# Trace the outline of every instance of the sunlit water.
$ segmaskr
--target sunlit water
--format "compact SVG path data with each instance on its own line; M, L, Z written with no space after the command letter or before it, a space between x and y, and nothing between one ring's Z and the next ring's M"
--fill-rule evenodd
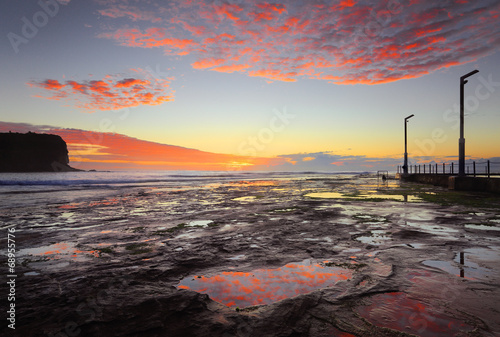
M21 207L51 203L68 203L86 199L107 198L123 191L138 188L152 188L160 190L164 190L205 186L208 188L212 188L227 184L231 186L260 186L272 188L276 184L276 180L289 179L326 178L333 179L337 178L356 177L355 173L335 173L335 174L307 172L292 173L288 172L239 172L192 171L119 171L117 172L61 172L39 173L0 173L0 208ZM251 201L254 197L241 199L241 201Z

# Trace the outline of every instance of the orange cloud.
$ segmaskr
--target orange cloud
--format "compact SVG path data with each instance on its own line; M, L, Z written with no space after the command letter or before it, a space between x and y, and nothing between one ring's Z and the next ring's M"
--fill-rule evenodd
M146 6L109 3L100 13L110 20L117 18L127 18L134 23L140 21L147 25L139 28L128 25L115 30L101 33L99 37L111 39L124 46L147 48L163 48L166 54L179 56L191 54L193 68L228 72L241 71L250 76L263 78L268 81L296 81L302 78L313 78L339 84L377 84L418 77L448 66L467 63L494 52L498 46L498 18L500 11L500 4L493 0L482 2L456 1L451 7L429 2L411 1L405 5L383 1L375 4L366 0L341 0L332 5L297 2L283 4L266 1L249 1L241 4L207 1L172 2L171 7L166 7L162 2L153 0ZM236 69L234 63L244 64L245 68ZM154 16L150 6L155 7ZM155 26L145 27L153 22Z
M222 5L218 6L214 6L215 8L216 13L221 14L223 14L228 18L234 21L238 21L239 19L236 15L236 13L241 11L243 10L239 5L235 4L233 4L223 3Z
M295 73L283 73L278 69L261 69L263 70L250 71L248 72L249 76L256 77L262 77L267 78L272 80L276 80L289 82L293 82L297 81L294 77Z
M236 64L234 65L226 65L213 68L210 70L221 72L231 73L237 71L244 71L244 69L246 69L250 67L250 65L242 64Z
M226 60L222 59L206 58L208 59L202 59L191 64L193 68L198 69L204 69L209 68L220 65L221 64Z
M30 81L28 85L42 89L47 90L47 95L41 97L53 100L59 100L63 98L72 101L75 107L80 108L87 112L93 112L96 110L115 110L143 105L157 105L174 100L173 93L169 86L171 80L156 78L141 69L134 70L137 76L148 77L150 79L140 78L132 78L118 79L117 76L107 76L101 80L80 81L70 80L60 84L59 81L50 79L42 81Z
M53 90L58 90L64 88L64 85L55 80L48 79L40 83L40 86L46 89Z
M149 81L131 78L128 78L117 82L115 86L116 87L118 88L123 87L129 87L135 85L147 85L151 83Z

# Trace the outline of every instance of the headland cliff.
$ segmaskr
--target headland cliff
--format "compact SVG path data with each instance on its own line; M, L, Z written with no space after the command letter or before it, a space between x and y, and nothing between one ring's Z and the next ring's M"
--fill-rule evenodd
M12 133L0 133L0 172L50 172L73 171L79 171L69 166L68 148L65 142L59 135L28 133L24 134L20 133Z

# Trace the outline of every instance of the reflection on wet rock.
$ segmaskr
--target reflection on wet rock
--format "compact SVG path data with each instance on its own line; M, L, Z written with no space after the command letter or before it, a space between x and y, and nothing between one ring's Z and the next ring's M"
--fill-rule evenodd
M440 312L428 304L409 297L408 295L402 292L387 293L375 295L370 298L370 304L365 306L361 306L357 308L359 314L375 325L413 334L423 337L438 337L461 336L465 333L473 330L473 328L459 320Z

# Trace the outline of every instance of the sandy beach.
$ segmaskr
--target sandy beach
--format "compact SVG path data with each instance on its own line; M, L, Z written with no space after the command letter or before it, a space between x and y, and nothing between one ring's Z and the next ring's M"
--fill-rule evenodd
M205 181L175 186L135 186L65 202L58 200L0 209L3 233L14 227L16 248L15 285L15 330L8 328L5 319L0 333L18 336L436 336L500 336L500 198L494 195L451 191L433 186L382 180L378 175L305 175ZM9 285L2 281L2 294L7 294Z

